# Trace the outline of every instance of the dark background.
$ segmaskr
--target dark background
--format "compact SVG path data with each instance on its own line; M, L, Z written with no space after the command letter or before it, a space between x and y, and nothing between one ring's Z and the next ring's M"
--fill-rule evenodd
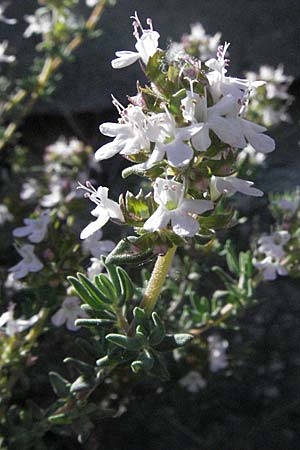
M208 387L196 395L177 390L177 379L167 383L160 394L156 393L157 385L150 383L135 387L131 393L134 398L126 414L117 419L103 421L84 448L90 450L300 450L300 334L300 281L282 278L276 282L266 283L259 289L260 304L237 319L242 331L228 332L230 368L219 373L208 375ZM277 143L277 150L268 157L265 169L257 175L256 185L267 193L293 189L300 184L299 112L300 48L300 0L294 0L164 0L120 0L114 8L108 8L101 21L103 36L82 46L76 53L74 61L63 66L63 78L50 102L39 104L23 126L24 141L36 151L63 133L75 135L97 148L102 139L98 131L98 125L105 120L115 120L116 115L111 106L110 92L126 104L126 94L134 95L136 79L142 78L138 64L119 71L112 69L110 63L116 50L134 50L130 15L137 9L141 19L152 17L155 29L161 33L160 45L164 49L170 38L178 41L183 32L189 32L189 24L201 21L209 35L221 30L224 40L231 42L230 53L231 62L229 73L236 76L247 70L257 70L261 64L276 65L283 62L287 74L296 77L290 92L296 97L291 109L292 122L270 130ZM19 58L17 70L24 75L32 60L35 38L24 40L22 34L25 24L20 20L17 28L1 26L0 37L9 39ZM12 0L8 13L18 18L31 11L36 2L29 0ZM116 183L116 169L121 160L117 158L103 164L107 184ZM58 439L56 447L68 450L82 447L70 438L64 440ZM265 213L266 200L262 200L258 216ZM243 199L243 207L250 207L248 200Z

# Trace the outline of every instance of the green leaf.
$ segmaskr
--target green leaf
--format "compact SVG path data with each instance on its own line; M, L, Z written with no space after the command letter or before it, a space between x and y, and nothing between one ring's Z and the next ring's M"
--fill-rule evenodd
M132 281L128 274L123 268L119 267L117 267L117 273L119 280L121 288L121 304L124 302L131 300L134 294L134 286Z
M112 343L127 350L131 351L135 351L139 350L143 347L144 343L144 341L143 337L139 335L140 336L129 337L124 335L116 334L108 334L106 337L107 340Z
M137 265L146 263L153 257L153 253L151 248L146 250L142 250L135 244L139 238L135 236L131 236L120 241L111 253L107 256L106 260L108 263L119 264Z
M114 264L109 264L105 262L105 266L106 268L115 290L117 298L119 298L121 294L121 287L119 278L117 272L117 266L113 265Z
M93 379L86 378L83 376L79 376L72 384L70 390L71 393L74 393L89 390L95 385L95 380Z
M95 282L97 287L100 291L102 295L106 298L110 300L110 302L117 300L116 291L113 284L106 274L101 274L96 276L95 277Z
M95 299L89 292L81 283L78 279L72 276L68 276L70 277L67 277L68 281L70 282L81 299L95 310L101 310L106 309L106 305L102 302L98 300L95 300Z
M103 291L99 286L97 282L98 278L102 275L108 280L109 279L102 274L95 277L95 282L97 286L98 287L95 286L91 280L90 280L84 275L80 273L76 273L79 280L86 289L94 299L94 300L98 302L107 304L111 304L115 295L115 291L113 289L111 292L107 290Z
M240 267L238 258L234 249L234 247L232 241L228 240L227 240L225 244L226 259L228 267L231 272L237 276L239 275Z
M82 361L71 357L68 357L63 360L64 363L71 363L79 372L89 376L93 376L95 371L94 366L93 366Z
M150 345L155 347L156 346L161 343L163 339L165 336L165 329L164 324L161 320L156 312L152 312L152 318L154 325L154 327L150 334L149 341Z
M144 350L139 356L139 358L131 363L131 368L134 373L138 373L141 369L146 371L150 371L152 368L154 364L154 359L149 352L150 351Z
M50 383L54 392L58 397L62 397L63 398L68 396L70 391L70 383L59 374L55 372L51 372L50 371L49 376Z
M160 352L170 351L180 347L182 347L192 340L194 337L193 335L184 333L179 333L181 334L170 335L166 335L164 338L158 346L156 346L156 350Z
M53 415L49 417L48 418L49 422L53 424L61 425L65 425L73 423L72 422L72 418L69 417L67 413L62 413L60 414Z
M79 327L102 327L107 328L105 327L110 327L115 323L113 320L107 319L86 319L82 318L84 319L79 319L75 320L75 325Z

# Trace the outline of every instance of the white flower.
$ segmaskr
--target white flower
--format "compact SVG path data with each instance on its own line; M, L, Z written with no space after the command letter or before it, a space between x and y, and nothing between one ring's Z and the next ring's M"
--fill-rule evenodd
M199 224L194 215L197 214L201 214L206 211L213 209L213 202L205 200L184 199L184 186L180 183L170 180L166 180L161 178L157 178L154 185L154 200L159 206L151 217L144 223L144 229L148 231L154 231L165 228L171 222L172 229L178 235L190 237L195 235L199 229Z
M228 365L228 361L226 353L226 349L227 349L229 344L227 340L222 339L219 335L212 335L208 337L209 364L211 372L217 372L222 369L226 368Z
M10 304L7 311L3 313L0 317L0 329L5 326L5 332L8 336L12 336L23 331L28 328L35 324L40 318L40 314L36 314L29 319L20 318L18 319L14 319L14 310L15 304Z
M258 197L263 196L263 192L257 188L251 187L254 183L250 181L246 180L240 179L234 176L220 177L212 175L210 182L210 191L212 200L218 199L222 193L229 194L234 194L237 192L239 192L246 195Z
M205 29L200 22L191 25L191 33L187 37L188 41L192 43L197 42L199 46L199 56L202 61L206 61L207 59L212 57L216 52L218 48L221 36L221 33L217 33L213 36L206 34Z
M68 330L75 331L79 329L74 323L77 318L84 318L88 317L86 313L82 310L80 306L80 302L78 298L73 296L67 296L64 300L60 309L52 316L51 321L53 325L57 327L62 326L66 321L66 326Z
M4 12L8 5L7 3L4 3L0 4L0 22L2 22L9 25L15 25L17 22L18 21L14 18L7 18L4 14Z
M15 56L11 55L6 55L5 53L8 46L8 41L5 40L0 43L0 63L4 62L7 63L11 63L15 61Z
M55 157L60 157L64 159L67 159L74 154L79 153L83 150L83 143L76 138L72 138L67 141L65 137L60 137L55 143L50 145L46 147L46 160L52 159L50 158Z
M259 238L258 243L259 244L258 248L258 252L262 253L273 258L281 258L285 255L285 251L283 247L290 240L291 236L289 232L284 230L280 230L282 231L277 231L270 235L263 236Z
M120 123L104 123L100 125L100 132L106 136L115 137L114 141L106 144L98 149L95 154L95 159L99 161L110 158L118 153L122 155L130 155L138 153L142 149L150 149L150 142L146 134L146 130L145 128L147 119L141 108L142 107L130 105L126 109L122 107L122 105L113 98L113 102L117 107L121 115Z
M4 204L0 204L0 225L2 225L6 222L14 220L13 219L13 215L9 212L8 207Z
M217 102L222 95L232 95L236 101L243 101L247 92L252 88L256 88L265 84L265 81L255 81L251 82L246 79L242 79L226 76L228 63L229 62L225 57L230 43L225 42L224 46L219 46L217 55L217 59L213 58L207 61L205 65L213 71L206 74L210 85L209 89L214 101Z
M263 260L259 261L254 261L254 265L258 270L262 272L263 279L266 280L270 280L268 281L274 280L277 278L277 274L283 276L288 275L288 272L280 258L274 258L271 256L266 256Z
M87 269L88 278L92 280L93 280L95 276L100 274L103 270L104 269L104 265L100 259L98 258L92 257L90 260L91 264Z
M194 125L178 128L174 118L166 108L166 113L153 114L150 118L148 123L147 134L151 142L156 143L155 147L147 162L140 164L141 168L148 168L154 163L162 160L165 154L170 164L174 167L182 167L188 164L191 160L194 154L192 147L186 143L197 131Z
M97 190L88 182L86 182L86 187L79 183L79 188L84 189L88 198L97 205L95 209L90 212L95 217L97 217L96 221L94 221L85 227L82 231L80 235L80 239L86 239L100 229L111 219L116 219L124 223L124 218L119 204L112 200L108 199L108 188L100 186Z
M106 255L111 252L114 248L115 247L115 243L113 241L109 240L102 240L103 234L102 230L100 229L84 240L82 244L83 250L87 253L91 253L92 257L98 258L102 255Z
M96 6L99 1L100 0L86 0L86 4L88 7L92 7Z
M49 194L44 195L41 199L40 204L42 206L47 208L51 208L52 207L63 201L64 198L63 193L63 180L56 174L55 174L51 176L51 177L49 185Z
M51 220L51 218L48 210L43 211L37 219L25 218L24 220L25 226L16 228L13 231L13 237L23 237L27 236L30 242L35 243L39 243L45 238L47 231L48 226Z
M33 178L29 178L28 180L23 183L21 188L20 195L20 199L25 200L36 198L38 194L38 190L39 186L37 180Z
M268 136L261 134L267 129L241 118L239 114L240 107L233 96L229 94L223 97L213 106L207 107L206 95L201 97L191 91L187 91L187 97L181 101L183 109L183 117L194 124L194 131L191 140L194 147L200 151L205 151L211 144L209 132L211 130L216 134L221 141L233 147L244 148L248 142L259 152L269 153L274 150L275 146L274 140Z
M116 54L117 58L111 62L113 68L118 69L126 67L141 59L144 65L147 65L149 58L155 54L158 48L158 41L160 36L158 32L154 31L152 27L152 23L151 19L147 19L147 24L149 25L149 29L145 30L143 28L136 13L135 13L133 25L134 29L134 35L137 41L135 45L137 52L127 51L117 51ZM139 33L139 28L142 33L140 37Z
M4 285L6 289L14 291L19 291L25 288L25 283L22 282L15 279L14 277L14 273L9 273L5 282Z
M189 392L192 393L196 393L200 390L206 387L207 383L206 381L199 372L193 370L189 372L184 376L184 377L179 380L179 384L183 387Z
M34 34L46 34L50 32L53 24L52 14L45 8L40 8L36 10L34 15L25 15L24 17L26 22L29 24L25 31L23 35L25 38L29 38Z
M41 270L44 266L34 253L34 245L26 244L20 247L16 247L16 249L23 259L17 264L9 269L9 272L12 272L15 280L21 279L28 275L29 272L37 272Z

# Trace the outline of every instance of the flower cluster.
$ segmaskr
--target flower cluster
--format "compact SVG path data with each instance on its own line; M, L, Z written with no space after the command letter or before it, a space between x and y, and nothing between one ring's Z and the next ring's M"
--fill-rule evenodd
M246 77L250 83L254 83L259 79L265 81L266 83L257 89L254 95L250 95L247 115L261 124L268 127L276 125L283 121L289 121L290 118L287 112L288 108L293 101L293 97L289 92L289 87L293 81L293 77L285 75L283 66L281 64L276 68L265 66L261 66L258 73L252 72L247 72Z
M150 180L153 186L153 194L135 197L127 192L125 199L121 196L119 203L108 198L108 189L103 187L96 189L88 182L86 186L79 186L96 206L91 214L97 218L81 232L81 239L89 237L110 220L134 226L137 233L141 235L144 243L147 235L155 235L158 241L167 235L169 240L190 238L205 230L204 222L208 216L216 217L220 203L224 197L239 192L245 195L262 196L262 191L253 187L253 182L236 177L238 154L250 144L256 152L271 153L275 147L273 139L265 134L265 128L245 118L250 88L262 86L263 82L258 81L251 83L247 80L228 76L227 72L228 62L226 56L229 44L217 47L217 56L204 61L184 54L171 58L170 53L159 49L159 35L153 28L151 19L147 19L148 28L144 29L136 13L133 20L136 51L118 51L112 63L113 68L119 69L139 61L150 82L146 87L138 86L137 94L129 99L129 106L124 106L113 97L113 103L121 116L117 123L103 123L100 127L101 133L114 139L99 148L94 155L97 161L106 160L118 154L135 164L122 174L134 173ZM191 31L199 37L205 32L197 26ZM209 229L213 230L216 220L212 220ZM219 36L215 36L215 42L219 41Z
M270 209L275 221L275 231L270 235L266 235L259 238L256 258L255 265L263 275L263 279L270 280L276 279L277 275L284 275L299 276L300 260L300 234L299 229L300 207L300 195L298 190L290 193L286 193L282 195L275 195L271 196Z

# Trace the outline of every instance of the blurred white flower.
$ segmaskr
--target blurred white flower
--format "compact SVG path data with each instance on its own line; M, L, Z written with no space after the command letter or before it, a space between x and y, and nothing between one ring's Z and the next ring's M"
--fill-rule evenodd
M109 253L115 248L115 244L113 241L109 240L102 240L103 234L102 230L100 229L87 238L82 242L82 247L84 252L89 253L93 256L93 257L98 258L102 255L106 256Z
M5 53L8 46L8 41L6 40L1 42L0 43L0 63L4 63L3 62L7 63L11 63L15 61L15 56L11 55L6 55Z
M7 311L3 313L0 317L0 329L4 328L5 333L9 336L12 336L23 331L28 328L35 324L40 318L40 314L36 314L29 319L20 318L18 319L14 319L14 310L15 306L14 304L10 304Z
M47 231L48 226L51 220L50 213L47 209L46 211L43 211L37 219L25 218L24 221L25 226L16 228L13 231L13 237L23 237L27 236L29 241L33 243L39 243L45 238Z
M0 225L2 225L6 222L12 221L13 219L13 215L9 212L8 207L4 204L0 204Z
M100 259L98 258L93 257L91 258L90 259L90 265L87 269L88 278L91 280L93 280L95 276L100 274L103 270L104 269L104 265Z
M71 138L68 140L64 137L60 137L56 142L46 147L46 152L45 161L50 160L54 157L60 157L63 159L67 159L71 156L82 151L84 147L83 143L76 138Z
M17 280L23 278L29 274L27 273L33 272L37 272L41 270L44 266L34 253L35 247L30 244L26 244L20 247L16 246L17 251L23 259L19 263L12 267L7 270L13 274L14 280Z
M183 387L189 392L192 393L196 393L200 390L206 387L207 383L206 381L199 372L193 370L189 372L189 373L179 380L179 384Z
M245 148L238 153L237 157L237 161L239 162L243 162L248 158L249 163L252 165L256 165L258 166L263 164L266 158L266 154L259 152L257 152L249 143Z
M67 296L64 300L60 309L52 316L51 321L54 326L59 327L66 323L67 329L71 331L75 331L79 329L79 327L75 326L75 320L78 318L85 318L89 316L82 310L80 306L80 302L78 298L73 296Z
M266 255L276 259L281 258L285 255L284 245L290 240L291 236L288 231L282 230L280 231L276 231L271 235L267 235L263 236L258 239L258 252Z
M267 256L262 260L260 261L254 260L254 265L262 274L264 280L266 280L271 281L276 279L277 278L277 274L283 276L288 275L288 272L284 265L283 261L279 258L274 258L271 256Z
M52 14L45 8L40 8L36 10L34 15L25 15L24 18L28 25L23 35L25 38L29 38L34 34L46 34L50 32L53 25L53 21Z
M228 365L228 359L226 353L229 344L227 340L222 339L219 335L215 334L208 337L208 348L209 356L208 354L209 365L211 372L217 372L227 367Z
M154 185L154 200L159 206L151 217L145 222L144 229L148 231L154 231L165 228L166 228L170 221L172 228L177 235L192 237L199 231L199 224L194 214L200 214L206 211L213 209L214 205L213 202L205 200L184 199L184 188L183 184L170 180L159 178L157 178Z
M25 181L22 185L20 193L20 199L25 200L33 199L37 197L39 192L39 185L37 180L33 178L29 178L29 179Z
M14 18L7 18L4 14L6 7L7 9L8 3L4 2L1 4L0 5L0 22L2 22L8 25L15 25L17 22L18 21Z
M96 4L100 1L98 0L86 0L86 4L88 7L92 7L96 6Z
M149 58L154 55L158 48L158 41L160 36L157 32L153 30L152 23L151 19L147 19L147 24L149 25L149 29L144 30L138 17L136 12L135 16L131 17L134 19L133 25L134 29L134 35L137 41L135 45L137 52L127 51L118 51L114 54L118 57L111 62L113 68L118 69L126 67L141 59L144 65L147 65ZM139 30L142 32L140 37Z

